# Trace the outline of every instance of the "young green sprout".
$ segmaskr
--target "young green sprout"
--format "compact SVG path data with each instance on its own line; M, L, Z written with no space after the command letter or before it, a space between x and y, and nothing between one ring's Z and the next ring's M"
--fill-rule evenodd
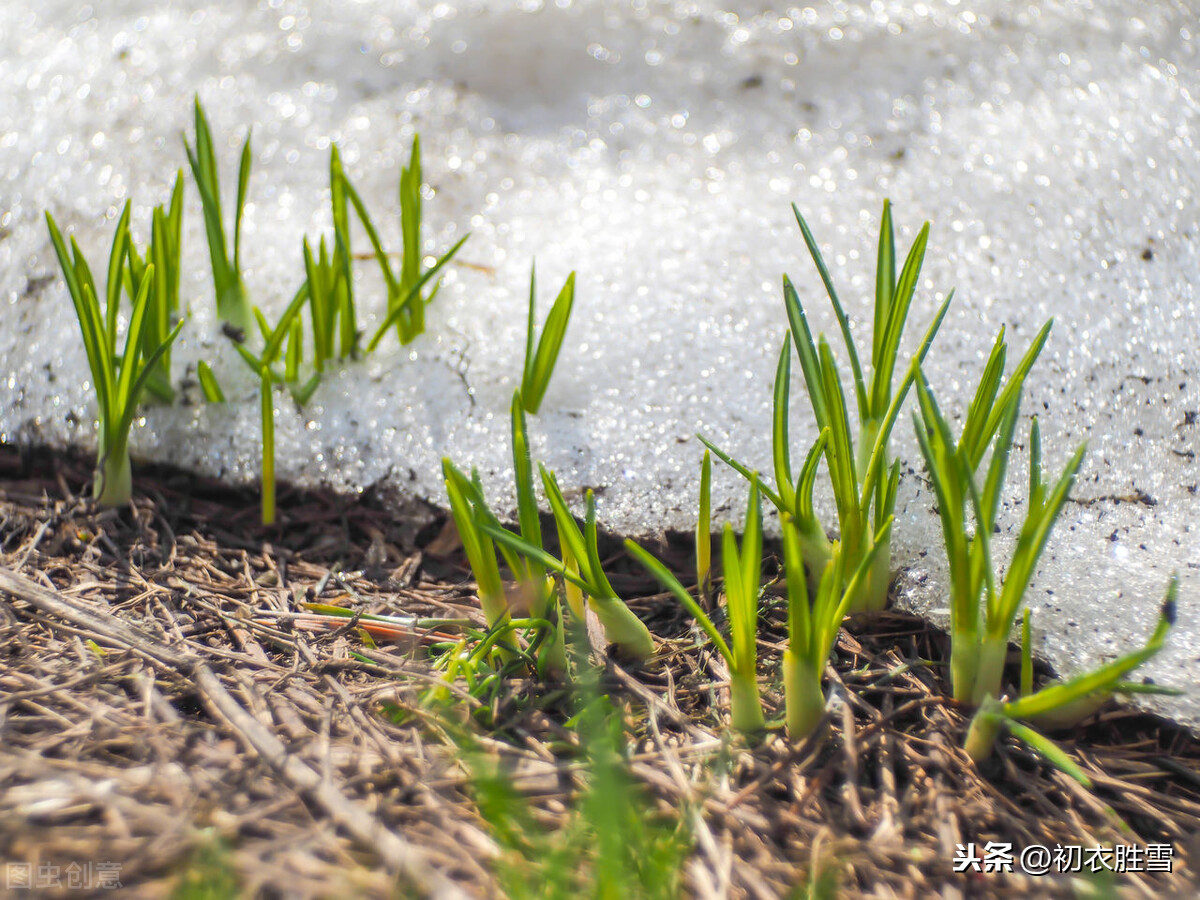
M1155 656L1162 648L1176 617L1178 579L1174 575L1169 584L1156 627L1143 647L1093 671L1049 686L1009 703L987 696L971 722L965 744L968 754L978 763L990 756L1001 729L1005 728L1053 765L1090 788L1090 780L1061 748L1030 727L1056 729L1071 726L1095 711L1117 692L1138 692L1147 686L1122 682L1126 675Z
M711 587L711 544L712 540L711 491L711 453L706 449L702 459L698 516L695 536L697 593L702 597L707 597Z
M356 351L357 329L350 285L347 279L347 268L342 261L339 240L332 256L328 252L325 239L321 237L316 258L307 239L303 241L303 255L309 291L310 319L313 338L313 364L317 373L323 372L327 361L352 355ZM335 343L340 337L340 341L335 348Z
M645 624L637 618L614 590L603 570L599 549L594 493L589 489L585 496L585 527L581 531L552 472L539 463L542 483L554 516L562 560L556 558L542 548L494 524L483 524L483 531L500 543L563 579L565 596L573 616L580 622L585 621L586 611L590 609L604 628L606 639L628 658L639 663L648 659L654 654L654 640Z
M1026 515L1002 586L997 590L990 547L1019 409L1021 384L1048 334L1048 322L1002 393L998 389L1004 361L1003 331L997 340L957 443L923 376L918 382L920 416L913 413L917 436L937 500L950 569L951 678L954 697L963 703L981 704L987 696L999 697L1009 637L1025 592L1083 459L1084 446L1078 448L1053 487L1043 481L1039 427L1035 416L1030 431L1029 491ZM974 476L993 440L994 446L981 491ZM969 530L968 515L975 520L973 533Z
M485 617L491 629L503 626L510 618L509 601L501 580L494 541L487 528L505 531L486 502L477 476L469 481L449 460L443 460L443 471L452 514L478 586ZM542 624L537 656L539 669L559 673L566 670L563 624L559 613L554 585L543 564L533 557L523 555L502 542L499 550L517 581L520 594L527 600L533 620ZM521 396L518 390L512 400L512 449L521 541L543 552L540 520L533 480L533 469Z
M392 327L396 327L401 344L406 345L425 331L425 309L433 300L440 288L440 280L425 297L421 290L455 255L470 235L465 235L428 270L423 270L420 236L422 220L422 178L419 139L414 137L409 166L402 169L399 190L402 243L401 265L398 273L394 271L379 235L359 194L341 170L340 159L336 167L344 191L366 232L387 287L388 313L368 345L368 351L373 351Z
M569 321L574 300L575 272L571 273L556 299L544 325L543 331L534 348L536 289L536 270L532 269L531 274L525 359L522 378L521 395L524 399L526 412L536 416L547 388L557 360Z
M928 236L928 222L922 227L897 277L891 206L885 201L880 231L873 327L870 381L865 378L848 320L819 249L804 218L794 206L793 211L834 310L849 359L860 428L854 436L842 382L832 353L823 335L815 345L804 308L790 279L784 276L784 295L790 328L779 357L774 390L773 453L776 488L763 487L763 493L776 505L782 518L793 518L797 523L810 578L809 587L815 591L830 555L829 542L812 506L812 492L817 468L823 451L835 497L841 543L848 573L855 573L869 554L875 566L856 598L852 613L881 610L887 603L890 580L890 544L873 554L873 541L894 510L899 474L899 462L889 462L888 443L903 402L944 318L954 293L944 300L897 389L892 390L901 339L918 282ZM807 455L799 480L793 481L788 425L791 369L791 346L795 344L818 431L817 443ZM751 470L701 438L721 459L748 478Z
M298 317L310 294L307 280L297 292L274 328L270 328L261 312L256 308L254 312L256 324L263 338L263 350L257 357L241 342L235 342L234 346L247 365L260 381L260 406L262 457L261 467L262 513L261 518L264 525L274 525L276 514L275 489L274 416L274 385L278 382L294 381L293 360L293 346L299 347L301 338ZM285 340L287 345L289 371L282 377L273 369L284 350ZM297 397L307 399L306 388L301 388ZM205 387L206 397L210 388Z
M48 228L80 326L97 399L99 430L94 496L100 505L108 507L122 505L130 500L132 487L129 451L129 435L139 402L155 368L179 333L183 323L177 322L156 345L147 345L143 339L155 276L153 266L148 266L135 297L123 353L118 357L116 350L117 313L120 302L122 271L130 244L129 233L130 205L127 201L118 223L111 248L104 294L106 307L102 315L98 292L89 266L73 237L70 254L52 215L46 213Z
M478 509L482 502L474 483L455 467L449 459L443 459L443 476L451 511L460 539L476 581L481 605L489 630L494 630L505 625L510 618L509 605L492 539L481 530Z
M129 244L124 282L131 301L135 298L148 270L153 274L143 335L143 356L148 358L156 347L163 343L178 316L183 198L183 172L178 171L167 210L160 205L153 210L151 240L144 261L131 240ZM149 391L162 401L169 403L175 399L170 377L170 352L169 347L151 371L147 385Z
M740 553L731 523L726 523L722 539L725 596L730 629L730 641L726 641L705 611L673 574L659 560L630 539L625 544L628 552L659 580L695 619L730 669L730 714L732 727L745 734L757 734L766 729L757 679L757 627L762 558L762 520L757 477L752 477L743 538Z
M338 295L338 316L341 356L356 357L360 348L354 294L349 218L349 201L346 187L347 183L338 148L335 143L331 148L330 167L331 208L334 233L334 242L332 254L332 265L340 274L341 289L344 293Z
M240 238L251 164L250 137L248 133L242 148L239 165L232 248L232 254L227 242L222 213L220 185L216 157L207 118L197 95L195 102L195 121L196 143L194 148L184 139L185 148L201 199L219 318L248 337L254 331L254 316L242 278L240 255Z
M875 557L887 547L893 520L890 516L875 536L870 550L847 580L844 557L839 542L832 543L831 558L824 567L816 594L811 601L807 589L800 529L794 520L785 517L782 526L788 609L788 645L784 652L782 668L788 734L794 740L800 740L810 735L819 724L825 710L825 698L821 688L821 680L841 623L869 582Z

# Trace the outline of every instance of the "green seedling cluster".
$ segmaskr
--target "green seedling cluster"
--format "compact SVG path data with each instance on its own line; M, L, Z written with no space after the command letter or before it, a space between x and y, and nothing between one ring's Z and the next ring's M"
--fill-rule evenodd
M117 226L110 253L104 294L106 307L101 311L99 293L87 261L72 237L70 253L51 214L46 214L49 231L79 322L97 399L99 431L94 497L101 506L119 506L131 499L132 482L129 443L130 431L140 400L160 362L179 333L183 323L178 322L155 343L144 339L157 285L153 264L145 267L132 300L132 310L123 352L117 356L117 318L121 300L123 268L130 249L129 227L130 205L127 201Z
M951 570L951 681L955 699L981 709L972 730L972 754L981 759L1003 724L1058 766L1064 754L1017 719L1038 723L1073 722L1113 694L1120 677L1159 651L1169 626L1174 597L1147 647L1091 674L1033 695L1026 609L1021 700L1004 702L1003 677L1011 632L1033 574L1081 464L1084 448L1078 448L1057 480L1049 484L1042 474L1040 433L1035 416L1030 429L1030 475L1024 522L1002 584L994 574L991 545L1026 378L1047 340L1051 324L1046 322L1007 380L1004 375L1008 347L1001 329L970 404L960 439L956 443L921 369L953 295L942 302L898 386L894 386L900 342L913 300L929 231L923 226L898 275L890 208L885 202L878 250L870 377L864 374L848 320L811 231L797 209L795 215L838 321L853 380L859 430L855 434L836 360L823 335L814 342L798 292L785 276L784 293L789 325L776 368L772 444L775 487L760 485L758 474L702 437L707 447L752 483L752 497L760 491L778 508L788 596L788 644L782 664L787 727L794 739L813 733L825 707L820 678L844 616L884 608L890 577L890 543L900 464L890 459L889 440L906 397L915 383L918 396L917 435L936 496ZM663 566L635 545L629 548L693 614L731 668L731 716L734 726L749 732L759 727L750 708L759 702L753 673L746 667L745 623L758 609L744 606L745 559L731 558L726 544L725 583L733 647L726 643L698 602ZM797 475L793 475L789 428L792 345L799 358L818 434ZM696 538L697 594L704 597L710 562L709 458L706 451L701 478L701 506ZM812 504L820 462L825 461L837 507L839 539L831 541ZM748 514L747 536L758 531L758 517ZM987 459L982 485L975 479Z
M845 572L846 558L838 541L832 543L814 595L810 601L801 532L794 519L786 516L782 522L788 617L788 644L782 660L782 680L785 696L785 721L789 735L798 741L810 735L820 723L826 704L820 681L842 622L868 583L875 557L887 545L893 518L884 523L867 554L847 579ZM762 553L762 520L757 475L752 475L743 541L740 553L730 523L726 523L722 538L726 610L731 639L727 642L703 607L665 565L633 541L626 541L627 551L658 579L695 619L730 669L730 700L731 726L744 734L755 735L765 728L757 671L757 641ZM697 551L708 543L710 460L706 452L702 468L702 490L697 532ZM702 597L709 570L706 563L698 565L697 593Z
M1001 729L1006 729L1053 765L1090 788L1090 780L1066 753L1035 729L1060 729L1070 727L1095 712L1116 694L1145 692L1174 693L1156 686L1123 682L1124 677L1157 654L1164 646L1166 637L1175 622L1179 579L1172 577L1154 631L1143 647L1101 667L1063 682L1052 683L1034 694L1023 676L1022 697L1006 702L991 696L985 698L971 722L965 744L968 754L977 762L982 762L990 756ZM1029 640L1026 626L1023 647L1023 669L1029 667Z
M1146 646L1096 670L1033 693L1029 609L1025 608L1022 623L1022 659L1019 700L1004 700L1003 675L1008 655L1009 639L1030 582L1081 465L1086 447L1080 445L1052 485L1044 479L1041 461L1041 436L1036 416L1031 423L1029 437L1029 481L1024 520L1002 583L998 585L991 548L1009 459L1013 447L1022 387L1048 336L1052 324L1048 321L1001 389L1007 349L1003 330L998 335L971 403L957 443L924 377L918 379L920 414L913 413L917 436L937 501L950 570L951 685L956 700L979 708L971 724L966 744L969 755L980 762L987 757L1002 727L1024 742L1047 761L1087 785L1089 780L1061 749L1034 729L1071 726L1095 711L1117 691L1136 692L1141 686L1124 684L1121 678L1159 652L1175 619L1177 581L1172 579L1158 624ZM990 446L991 452L982 486L976 478Z
M1010 638L1031 580L1082 463L1081 446L1052 483L1042 474L1040 430L1035 416L1029 428L1029 483L1023 522L1003 578L998 577L991 549L1026 380L1050 333L1048 322L1006 379L1007 343L1002 329L994 344L956 440L921 370L954 294L936 309L913 356L901 367L900 348L917 290L930 230L924 225L899 266L890 207L885 202L880 226L870 348L861 355L826 263L804 218L792 209L838 324L845 361L840 364L823 334L814 339L800 294L786 275L782 287L788 326L775 370L771 484L705 439L706 446L750 482L745 529L740 545L728 523L721 534L722 579L714 580L712 557L711 456L703 454L695 545L695 588L689 589L654 556L630 540L625 547L684 606L730 671L730 726L753 736L768 728L759 681L758 640L764 559L761 496L778 510L787 607L787 640L780 677L785 699L784 722L794 741L814 735L825 714L822 678L845 616L881 610L888 600L892 532L901 465L889 450L892 432L914 384L916 434L937 502L950 569L950 678L955 699L978 709L966 740L971 757L982 761L1005 729L1068 773L1087 780L1065 754L1036 730L1070 725L1116 692L1145 689L1121 680L1160 650L1174 619L1177 585L1173 580L1157 627L1144 648L1087 674L1033 692L1028 609L1024 609L1020 689L1011 701L1003 683ZM515 672L572 677L568 647L591 616L620 654L641 663L653 657L656 641L612 587L601 558L594 494L585 490L582 526L552 471L533 461L527 417L539 412L563 344L576 293L572 272L536 335L536 273L531 273L525 358L510 410L517 529L506 528L488 505L481 479L444 460L443 475L450 509L475 579L488 630L463 636L440 656L446 686L461 676L474 698ZM423 189L419 140L400 176L400 262L396 269L334 146L329 165L333 234L302 243L303 281L274 326L250 301L242 278L241 233L250 180L250 137L242 145L231 240L227 240L213 136L197 99L194 144L184 143L200 195L219 316L259 386L262 428L263 523L275 522L274 455L275 387L285 385L298 405L306 403L334 362L361 354L351 247L351 208L366 234L387 290L387 311L365 348L370 353L394 327L402 345L424 332L427 308L440 290L439 275L464 244L465 236L427 267L421 247ZM169 203L152 211L150 243L140 252L130 238L127 203L113 239L102 296L74 239L67 245L49 213L47 223L81 327L97 397L100 429L94 496L105 506L128 502L131 488L128 434L145 393L171 403L170 349L181 328L182 177L176 177ZM793 352L800 365L817 435L794 470L790 410ZM823 463L836 504L837 529L827 530L813 502ZM226 399L213 369L201 362L196 374L207 402ZM115 347L123 294L131 302L123 353ZM538 484L554 524L554 542L543 533ZM723 606L726 629L708 612Z
M645 661L654 654L654 640L644 623L635 616L613 588L603 569L600 555L594 493L589 489L585 495L585 525L581 530L568 505L554 474L539 464L542 486L554 516L561 558L492 522L482 524L482 530L501 545L559 577L568 608L577 621L584 621L588 611L594 614L603 628L608 642L616 646L625 657L635 661Z
M805 309L791 280L784 276L783 290L790 331L782 346L775 379L772 447L776 486L762 490L778 509L782 521L794 519L810 572L810 589L818 590L820 577L831 554L829 540L812 504L818 464L824 457L836 503L840 539L848 573L857 572L863 559L871 555L875 566L859 592L851 612L874 612L886 607L890 582L890 544L874 553L874 539L894 510L900 466L889 459L888 447L891 433L920 363L925 359L951 301L952 293L939 308L898 388L893 389L900 345L916 289L928 239L928 223L922 227L897 277L891 209L885 201L879 242L871 356L871 378L866 379L847 317L810 228L797 208L792 209L834 310L851 369L859 426L855 435L838 366L824 335L814 344ZM819 437L807 454L798 479L794 480L789 435L791 350L795 346ZM751 469L700 437L713 452L747 478Z
M414 138L412 160L402 171L400 193L403 252L400 273L394 274L376 229L344 171L336 145L330 152L330 189L333 229L332 240L302 241L304 280L276 327L269 326L261 310L252 304L243 277L241 239L251 171L251 137L247 134L240 153L231 240L226 230L215 144L206 113L197 96L194 106L194 144L184 138L185 150L200 197L219 319L225 332L259 380L262 415L262 523L274 523L274 386L285 384L298 404L305 405L333 361L356 357L360 351L350 236L350 207L356 210L384 273L388 294L388 311L367 348L374 351L390 328L397 325L403 344L424 332L424 310L439 288L421 293L466 242L466 235L426 270L419 251L422 217L419 142ZM93 372L110 370L106 378L95 377L101 422L100 459L112 461L97 467L96 497L108 504L125 502L132 486L127 449L129 426L121 427L125 411L131 423L138 400L147 392L166 404L174 401L170 349L180 322L181 244L184 193L182 171L176 177L168 206L152 210L150 244L141 253L130 238L128 207L113 245L103 316L91 310L100 303L86 263L78 252L69 255L52 219L51 232L84 335ZM554 364L570 310L570 298L556 305L539 348L530 383L539 401ZM138 325L137 354L116 356L115 340L122 287L133 303ZM206 403L224 402L227 396L209 363L199 362L196 375ZM116 373L126 357L134 360L128 371L140 371L139 359L148 367L131 394L115 396L108 387L122 384ZM302 310L309 309L311 373L302 378L305 350Z
M447 459L443 461L443 473L452 515L477 584L481 603L489 629L496 631L509 628L512 619L510 596L501 577L494 532L504 530L488 505L477 472L469 479ZM554 584L538 560L515 553L508 544L500 543L499 552L518 582L512 596L524 602L536 627L537 664L540 671L565 672L563 632ZM525 416L519 391L514 393L512 408L512 446L521 540L541 551L542 537L538 508L533 483L532 460L529 449Z
M1022 386L1049 334L1050 322L1044 326L1004 387L1000 389L1007 348L1003 330L997 337L966 417L959 440L955 442L949 426L923 376L917 384L921 416L914 415L917 436L937 500L950 567L951 673L955 699L976 705L989 696L998 697L1009 637L1026 589L1081 464L1085 447L1078 448L1053 487L1042 481L1040 430L1035 416L1030 429L1029 486L1026 517L1002 585L997 588L991 552L991 536L996 527L1008 460L1013 446ZM991 458L981 487L975 477L991 446Z
M564 618L560 595L577 623L584 622L589 610L603 626L607 640L628 658L643 662L654 653L654 641L645 625L626 606L607 579L601 562L594 495L589 489L585 496L585 525L581 531L554 474L539 463L541 485L553 515L560 556L553 555L544 545L525 412L538 409L556 363L573 305L575 273L571 274L562 288L538 340L534 341L536 274L531 275L528 330L521 388L514 392L511 410L514 476L520 532L506 530L485 501L483 486L475 472L470 480L448 460L443 460L443 474L452 514L479 589L481 602L490 629L504 628L511 618L511 604L501 576L497 550L516 580L518 596L525 600L543 632L538 668L562 672L566 668L563 652ZM525 400L525 388L533 390L536 402Z

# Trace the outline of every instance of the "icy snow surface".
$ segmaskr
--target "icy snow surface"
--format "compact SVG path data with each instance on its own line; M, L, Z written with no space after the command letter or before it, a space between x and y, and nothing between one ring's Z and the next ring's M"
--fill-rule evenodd
M1132 648L1146 637L1171 570L1182 576L1180 626L1148 674L1194 694L1155 704L1192 725L1200 724L1200 466L1200 374L1197 18L1190 4L938 2L817 3L804 9L698 2L520 3L270 2L200 6L116 0L99 5L3 0L0 21L0 439L93 445L94 413L82 346L42 219L45 208L76 235L99 270L120 204L132 197L138 240L181 164L194 91L207 103L228 191L245 127L254 124L254 166L243 246L252 297L273 317L300 283L300 238L328 229L328 151L334 140L391 246L398 244L396 181L414 130L422 135L428 189L426 250L439 252L468 230L472 235L431 312L428 334L405 350L389 338L381 352L328 378L305 411L277 395L280 477L355 491L380 483L439 502L441 456L478 467L500 507L508 502L508 403L520 370L529 267L536 254L543 313L570 269L578 270L578 298L564 356L534 428L536 450L570 487L595 486L606 528L635 536L694 525L700 432L768 471L771 376L785 325L779 277L789 271L822 329L834 327L790 211L793 200L810 219L865 343L881 200L893 200L903 248L926 218L934 230L908 337L910 348L951 286L957 297L927 366L945 408L960 416L997 328L1006 323L1015 358L1049 315L1055 330L1027 389L1023 413L1041 415L1048 467L1059 467L1086 438L1086 466L1029 596L1045 654L1065 672ZM212 361L235 403L205 407L191 386L187 405L149 410L135 437L136 453L244 482L257 478L258 428L254 387L215 329L199 201L189 180L185 223L187 323L176 358L176 380L191 378L198 358ZM906 412L897 431L905 466L895 532L900 604L944 615L945 556ZM998 553L1008 558L1026 479L1017 459ZM369 331L384 301L373 262L357 265ZM714 508L738 516L745 485L719 467ZM793 434L799 453L814 435L797 377Z

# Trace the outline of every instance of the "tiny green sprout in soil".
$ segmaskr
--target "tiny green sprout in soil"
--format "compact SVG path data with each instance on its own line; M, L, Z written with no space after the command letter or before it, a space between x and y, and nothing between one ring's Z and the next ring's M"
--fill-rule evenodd
M725 601L730 628L730 641L724 639L706 612L671 572L659 561L632 540L626 540L626 550L654 575L697 621L703 631L726 662L730 673L730 714L732 727L745 734L755 735L766 729L760 692L757 680L757 648L760 586L762 569L762 516L758 481L755 477L751 480L742 545L739 551L731 523L726 522L722 535L722 553Z
M1179 578L1172 576L1161 608L1158 623L1144 646L1112 662L1064 681L1051 683L1035 693L1030 692L1031 685L1022 684L1023 694L1018 699L1006 702L991 696L986 697L971 722L965 744L968 754L978 763L990 756L1001 729L1007 729L1012 735L1025 743L1052 765L1089 787L1092 783L1069 755L1034 729L1063 729L1072 727L1097 711L1117 693L1155 692L1173 693L1151 685L1131 684L1123 681L1126 675L1152 658L1163 648L1167 635L1175 623ZM1028 629L1025 629L1022 682L1026 681L1024 671L1029 668Z
M1003 390L999 391L1006 349L1003 332L998 336L967 414L959 440L955 442L949 426L923 376L918 382L920 413L913 416L918 440L935 492L950 569L951 669L955 698L976 705L989 696L998 696L1009 637L1039 558L1045 548L1083 458L1084 447L1077 450L1054 485L1048 490L1042 474L1040 430L1035 416L1030 429L1029 482L1025 519L1002 585L998 587L991 552L991 537L996 525L1019 412L1021 387L1049 332L1047 322ZM993 449L982 488L975 477L990 445Z

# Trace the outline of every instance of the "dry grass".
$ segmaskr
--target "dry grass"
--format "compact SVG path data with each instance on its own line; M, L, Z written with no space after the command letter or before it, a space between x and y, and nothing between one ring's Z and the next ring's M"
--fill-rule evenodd
M466 772L438 719L419 704L433 677L422 636L370 648L355 627L313 632L291 617L306 598L345 604L363 612L481 619L452 536L432 510L411 507L395 516L380 498L348 500L283 492L278 528L259 527L257 497L174 473L142 474L131 507L97 515L82 498L88 467L76 459L0 447L0 566L26 579L7 578L0 614L0 862L119 862L123 897L169 897L184 872L213 886L222 868L233 868L242 896L319 897L499 894L491 864L499 849L471 800ZM623 560L613 559L614 585L664 642L661 656L640 672L606 661L605 684L637 736L632 769L664 816L690 810L694 846L682 876L687 896L778 898L803 890L815 872L835 873L841 897L1076 896L1068 880L997 874L963 876L950 871L955 844L1174 844L1174 873L1121 876L1119 886L1131 897L1195 896L1200 814L1200 743L1168 722L1114 708L1062 739L1097 785L1092 794L1011 744L981 773L959 748L967 718L948 698L940 671L923 661L947 658L943 635L918 620L893 614L841 633L830 672L837 698L822 738L795 748L776 735L751 749L730 740L719 713L726 676L719 658L701 647L673 604ZM539 821L552 830L567 817L577 776L561 687L514 678L487 701L481 745L509 762ZM768 609L760 646L765 684L775 683L785 620L780 607ZM381 712L385 707L413 712L400 726ZM29 895L85 897L65 887Z

